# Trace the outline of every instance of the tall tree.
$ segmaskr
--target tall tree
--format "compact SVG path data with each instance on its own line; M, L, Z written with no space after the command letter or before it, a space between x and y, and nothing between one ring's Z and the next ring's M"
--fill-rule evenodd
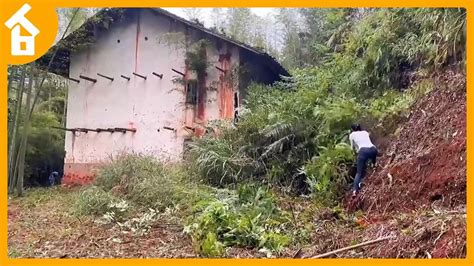
M301 8L300 12L304 20L304 32L306 33L308 48L308 53L307 57L312 59L313 64L317 65L323 63L327 58L328 54L337 50L347 31L346 27L350 26L351 15L355 13L356 9L344 8L319 9L309 8Z
M57 12L59 19L59 26L58 33L56 41L58 41L65 32L67 27L69 32L66 32L66 35L72 32L80 27L89 17L93 16L96 12L100 10L100 8L57 8Z
M226 8L212 8L210 15L211 25L211 27L220 32L221 31L223 31L223 29L226 17L225 16L226 12Z
M26 95L25 111L24 115L19 107L18 119L23 116L23 129L17 138L15 133L11 136L18 139L19 143L16 143L18 140L12 141L12 149L13 151L9 160L10 167L9 172L9 192L16 192L16 194L21 196L23 193L23 186L25 171L25 159L32 116L39 99L43 90L43 86L49 75L47 72L43 72L38 82L34 81L38 70L32 64L26 67L29 76L28 81L28 85ZM77 14L79 13L80 9L76 8L68 24L62 34L61 39L63 39L75 20ZM57 52L58 48L55 49L48 65L48 69L50 68ZM23 77L23 85L26 82L25 77ZM33 95L33 90L34 92L34 98Z
M17 172L18 173L14 174L15 179L13 183L15 189L18 196L22 196L23 192L24 177L25 171L25 159L26 151L28 140L28 136L31 124L30 117L26 115L25 119L22 132L16 159L15 166ZM35 76L35 70L30 66L30 74L28 80L28 84L26 94L26 102L25 104L26 110L30 110L31 101L32 97L32 93Z
M241 42L248 43L250 39L249 28L251 27L252 15L250 8L228 8L226 16L226 27L225 25L226 32L229 36Z
M203 12L201 8L182 8L182 10L188 20L194 21L203 24Z
M300 67L304 66L306 61L302 52L303 48L303 44L300 38L301 27L299 22L299 14L297 9L291 8L283 8L279 10L277 16L280 26L280 33L282 36L283 45L282 52L282 62L287 68Z
M8 160L8 181L8 189L9 193L13 192L15 187L14 184L14 179L16 176L15 172L16 168L16 161L19 135L18 130L20 123L23 97L25 86L26 72L26 64L19 69L21 73L20 80L17 82L16 95L11 127L9 130L9 137Z

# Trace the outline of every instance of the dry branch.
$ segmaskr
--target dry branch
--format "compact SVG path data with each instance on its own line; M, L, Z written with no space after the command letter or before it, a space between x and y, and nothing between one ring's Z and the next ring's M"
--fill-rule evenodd
M314 256L308 258L322 258L330 256L341 252L350 250L358 248L364 246L375 244L386 240L393 239L396 237L390 236L386 237L383 237L373 240L368 241L358 244L331 251L329 252Z

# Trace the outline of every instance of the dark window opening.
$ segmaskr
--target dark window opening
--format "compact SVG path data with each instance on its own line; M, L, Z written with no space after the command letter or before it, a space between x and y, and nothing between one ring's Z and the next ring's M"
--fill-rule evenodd
M146 42L148 39L149 38L145 36L144 40L145 39Z
M198 84L197 80L188 80L186 87L186 103L189 104L196 104L197 102Z
M234 102L234 123L237 123L238 122L238 118L239 114L238 111L239 105L239 101L238 92L234 92L234 100L233 98Z
M117 43L120 43L120 39L119 40L118 38Z
M238 97L238 93L236 92L234 92L234 108L238 108L239 106Z

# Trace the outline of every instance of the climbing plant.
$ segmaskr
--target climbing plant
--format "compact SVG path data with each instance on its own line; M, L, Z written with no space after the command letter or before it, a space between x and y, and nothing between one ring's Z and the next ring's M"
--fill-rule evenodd
M206 74L206 72L210 64L207 53L207 48L211 43L206 39L201 39L191 45L186 53L186 58L185 60L186 64L190 70L195 72L198 78L199 79L203 78Z

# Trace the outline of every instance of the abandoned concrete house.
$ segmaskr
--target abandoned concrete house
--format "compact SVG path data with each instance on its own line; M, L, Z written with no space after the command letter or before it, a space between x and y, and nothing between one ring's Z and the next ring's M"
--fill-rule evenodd
M203 136L208 121L224 119L232 120L236 117L247 87L252 82L270 84L288 75L287 71L268 54L205 28L199 24L188 21L160 8L128 8L124 9L103 9L47 52L37 63L52 72L68 79L70 83L68 92L66 132L64 178L80 178L90 177L92 168L115 154L132 152L152 155L163 160L177 161L181 157L185 142L193 136Z

